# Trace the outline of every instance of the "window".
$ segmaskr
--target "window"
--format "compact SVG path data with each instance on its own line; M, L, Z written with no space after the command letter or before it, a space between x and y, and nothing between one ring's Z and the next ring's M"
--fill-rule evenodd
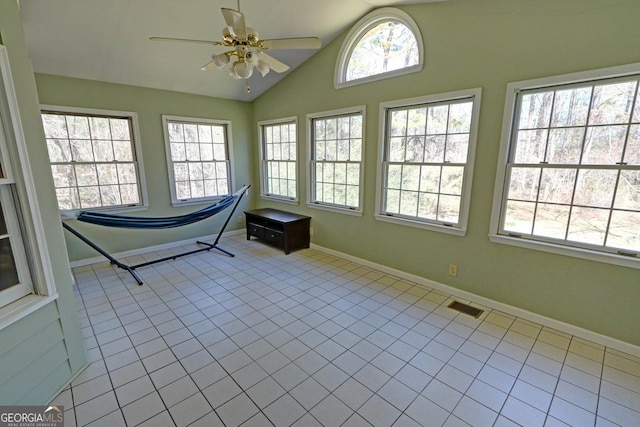
M505 162L499 176L499 196L494 205L494 223L491 228L497 235L523 241L546 243L547 248L575 248L581 251L571 251L575 257L586 252L609 254L635 259L640 255L640 132L640 101L638 94L640 79L640 67L635 66L635 74L629 75L627 67L511 84L508 91L511 95L507 102L510 120L503 136L503 150Z
M32 292L31 276L29 270L21 232L19 219L15 202L17 193L14 181L10 174L5 173L8 168L4 164L0 173L0 300L0 307L20 298ZM2 134L0 132L0 143L5 144Z
M341 210L345 212L361 215L362 206L362 187L364 115L365 106L355 108L339 110L317 114L308 115L311 164L310 169L310 202L308 206Z
M44 107L42 117L51 168L59 209L63 211L83 209L137 207L143 205L143 192L141 183L140 162L137 155L136 120L135 113L109 112L90 110L60 109L56 107Z
M467 222L481 89L464 91L381 104L382 123L381 162L379 174L379 181L381 186L378 219L461 235L465 234Z
M167 116L163 116L167 155L171 185L172 200L174 204L195 203L214 199L231 194L230 138L230 122L226 121Z
M45 237L30 166L27 156L26 145L5 47L0 45L0 308L0 329L20 319L56 298L55 285L47 250L44 245Z
M259 123L259 128L261 145L262 189L262 196L280 200L297 201L297 121L295 117L273 121L264 121Z
M419 71L422 69L424 60L422 38L418 27L411 17L403 11L393 8L381 8L370 13L357 22L347 36L341 48L336 65L335 82L336 88L348 86Z

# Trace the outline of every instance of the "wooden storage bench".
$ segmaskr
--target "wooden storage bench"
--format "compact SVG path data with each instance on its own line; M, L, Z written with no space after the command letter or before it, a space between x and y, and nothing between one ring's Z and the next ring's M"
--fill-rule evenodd
M310 242L310 217L273 209L266 208L249 211L245 211L246 219L246 223L247 241L253 236L283 249L286 255L292 251L303 248L309 248Z

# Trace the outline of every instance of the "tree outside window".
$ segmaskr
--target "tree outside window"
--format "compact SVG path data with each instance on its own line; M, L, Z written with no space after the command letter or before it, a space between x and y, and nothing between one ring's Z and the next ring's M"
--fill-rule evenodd
M516 98L516 115L510 141L511 147L506 176L506 182L500 231L508 235L624 254L640 254L640 123L640 104L638 100L638 76L615 80L603 80L531 90L523 90Z

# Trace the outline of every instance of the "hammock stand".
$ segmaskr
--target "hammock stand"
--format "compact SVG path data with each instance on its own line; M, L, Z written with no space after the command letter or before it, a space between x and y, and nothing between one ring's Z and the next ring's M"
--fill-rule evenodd
M63 221L62 227L109 260L111 264L129 272L140 286L144 283L134 270L138 268L170 260L174 260L180 257L213 249L220 251L231 257L235 257L234 254L218 246L219 241L240 202L250 185L245 185L235 193L222 199L213 205L192 213L173 217L141 217L84 211L79 214L77 220L103 226L125 228L151 229L174 228L194 223L210 217L233 205L232 209L213 243L198 241L196 243L205 247L134 265L128 265L119 261L103 249Z

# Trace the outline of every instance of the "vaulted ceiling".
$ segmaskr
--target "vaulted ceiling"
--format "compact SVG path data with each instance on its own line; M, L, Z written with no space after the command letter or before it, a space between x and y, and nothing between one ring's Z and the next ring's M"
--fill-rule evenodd
M271 71L265 78L256 73L248 81L252 92L245 91L247 81L231 79L225 71L200 71L201 67L211 60L211 55L223 52L224 48L209 45L171 42L151 42L149 36L158 36L212 40L221 40L223 28L226 24L220 11L222 7L238 9L238 2L233 0L18 0L28 48L35 72L170 90L245 101L253 100L314 54L314 50L288 50L268 51L272 56L292 67L288 72L280 74ZM241 0L240 9L246 16L247 25L257 30L262 39L294 37L318 36L325 46L369 11L378 7L432 2L436 0Z

